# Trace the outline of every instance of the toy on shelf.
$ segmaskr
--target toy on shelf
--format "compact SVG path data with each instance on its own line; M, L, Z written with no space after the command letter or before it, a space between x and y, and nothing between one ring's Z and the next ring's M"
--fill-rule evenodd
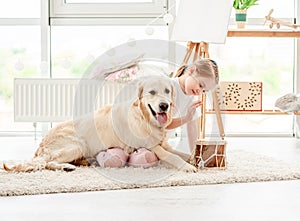
M265 18L266 19L264 24L268 21L272 22L269 25L270 29L272 29L275 24L278 29L279 29L281 25L293 28L293 29L297 29L300 25L294 24L290 22L289 22L279 19L272 17L271 16L272 12L273 14L274 9L271 9L269 13Z
M300 94L297 94L289 93L277 99L275 103L275 107L279 108L281 111L291 113L299 112L300 110Z

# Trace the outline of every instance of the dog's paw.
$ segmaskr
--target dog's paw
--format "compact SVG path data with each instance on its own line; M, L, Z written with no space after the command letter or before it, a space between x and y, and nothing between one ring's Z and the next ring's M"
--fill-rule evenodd
M55 162L48 162L46 165L46 169L53 170L60 170L68 172L73 171L76 169L76 166L73 165L68 163L59 164Z
M67 172L70 172L75 170L76 168L76 166L72 165L66 165L68 166L63 166L62 169L63 170Z
M197 172L198 171L196 167L188 163L186 163L181 169L181 171L188 172Z

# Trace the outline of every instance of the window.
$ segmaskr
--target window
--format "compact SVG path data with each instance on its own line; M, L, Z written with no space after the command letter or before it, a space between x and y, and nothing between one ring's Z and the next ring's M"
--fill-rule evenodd
M52 77L82 77L85 71L94 60L113 47L120 45L133 40L148 39L159 39L168 40L168 26L153 26L153 33L147 33L147 25L132 26L128 25L124 26L116 26L54 26L51 33L52 45L51 43Z
M19 131L23 132L28 131L33 131L32 123L20 123L14 122L13 105L13 82L15 77L33 77L39 75L40 59L41 50L40 29L38 25L40 17L40 1L32 0L25 1L21 0L14 0L8 1L4 0L0 0L0 33L1 37L0 46L0 132L14 132Z
M294 83L294 63L295 59L294 55L295 41L293 38L260 38L255 37L251 38L227 38L225 45L212 45L210 48L210 54L213 59L217 60L220 67L220 81L258 81L263 83L263 96L262 98L263 110L274 110L276 99L288 93L293 93ZM227 134L293 134L293 116L289 115L239 114L228 114L223 116L225 130ZM212 122L215 116L209 116ZM214 121L210 125L216 125ZM214 133L218 132L214 129Z
M47 1L50 5L43 1L31 0L26 1L18 0L7 1L0 0L0 33L2 37L0 43L0 132L19 132L34 131L33 123L15 123L13 112L13 80L17 77L39 77L46 72L41 70L41 60L46 58L45 53L50 55L48 62L51 63L50 73L46 77L81 77L90 63L108 49L131 40L149 38L168 39L168 27L162 18L156 19L166 10L167 1L152 1L148 0L140 1L129 0L125 1L67 1L55 0ZM47 28L48 14L48 6L51 12L50 19L51 30ZM49 31L49 37L43 40ZM48 49L48 39L50 44Z
M82 3L80 4L84 3L86 4L93 3L152 3L152 0L84 0L86 1L80 0L66 0L64 1L68 4L73 3Z

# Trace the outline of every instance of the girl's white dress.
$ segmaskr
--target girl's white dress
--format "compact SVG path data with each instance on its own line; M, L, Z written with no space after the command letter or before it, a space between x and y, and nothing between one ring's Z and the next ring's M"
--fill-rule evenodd
M173 118L177 118L186 116L188 108L192 105L194 101L198 100L198 96L195 96L187 95L183 92L179 83L179 79L177 78L172 78L175 88L175 104L173 110ZM176 128L168 131L168 137L170 138L179 137L180 139L175 142L174 140L170 139L169 140L169 141L173 148L180 150L180 151L189 152L188 136L187 131L186 124L179 127L181 128ZM200 110L198 107L194 116L192 120L196 120L201 114Z

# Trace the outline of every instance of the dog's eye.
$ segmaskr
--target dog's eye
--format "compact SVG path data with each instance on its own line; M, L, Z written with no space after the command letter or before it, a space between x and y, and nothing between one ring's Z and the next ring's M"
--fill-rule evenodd
M148 92L152 95L155 95L156 93L156 91L152 90Z
M170 90L166 88L165 91L166 94L169 94L170 92Z

